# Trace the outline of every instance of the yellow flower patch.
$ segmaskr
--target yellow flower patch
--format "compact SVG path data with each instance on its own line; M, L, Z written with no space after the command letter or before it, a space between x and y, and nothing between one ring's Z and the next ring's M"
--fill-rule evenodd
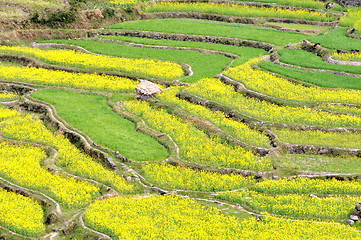
M90 227L112 236L116 239L192 239L226 239L248 239L270 239L274 240L285 239L289 240L320 239L359 239L361 235L357 230L340 224L324 223L317 223L313 221L298 220L292 221L274 217L264 213L261 221L257 221L255 217L241 221L235 217L229 217L219 213L219 212L200 205L191 200L180 197L166 196L152 196L148 197L129 198L121 197L108 198L102 201L97 201L88 208L85 217L85 223Z
M4 65L0 63L0 78L7 81L31 83L35 84L62 87L66 87L90 90L99 90L117 92L133 92L138 83L138 82L126 78L103 75L79 73L73 73L62 71L56 71L33 67L11 66Z
M0 189L0 225L22 235L34 237L38 236L45 231L45 227L43 221L43 217L44 213L40 204L31 199L18 194Z
M202 191L223 191L237 189L245 187L251 185L255 184L255 180L250 177L244 177L240 174L223 174L211 172L201 171L196 171L186 167L180 166L173 166L165 163L161 164L153 163L155 164L145 164L142 168L144 175L149 181L158 186L163 186L169 189L180 189Z
M0 92L0 101L9 101L17 98L20 96L17 94L4 92Z
M335 59L347 61L359 61L360 63L361 59L361 54L360 52L348 53L339 53L336 52L332 53L332 55Z
M145 77L167 80L172 80L180 78L184 76L184 72L182 66L176 63L164 61L148 59L139 59L121 58L91 54L87 53L77 52L73 50L47 50L34 48L14 46L16 47L0 46L0 52L15 54L24 54L52 63L67 66L95 69L109 70Z
M99 190L99 188L86 182L78 181L72 178L67 178L57 175L52 174L45 169L41 164L43 160L47 157L45 152L41 149L37 147L19 145L15 145L7 143L0 143L0 175L10 181L22 186L36 190L47 191L62 203L72 207L79 207L90 203L90 202L95 196Z
M248 151L238 146L232 147L225 143L223 144L216 139L210 139L206 134L195 127L190 122L185 122L170 114L163 110L158 110L151 107L148 103L144 102L129 101L125 103L126 109L142 118L153 128L159 131L169 134L179 146L183 158L186 160L197 163L216 166L258 170L272 170L272 163L267 159L262 160L256 156L250 151Z
M2 113L5 115L10 115L11 120L8 118L6 122L0 123L0 132L6 137L23 141L35 142L50 146L58 150L58 155L56 160L56 164L70 172L80 176L97 180L111 186L121 193L127 193L133 191L133 186L127 183L124 178L107 169L87 155L83 153L73 145L62 135L54 133L48 130L38 118L30 115L24 115L26 116L19 115L17 111L0 108L0 121Z
M340 103L361 104L361 91L339 89L335 90L322 89L315 87L307 87L301 84L297 84L289 81L288 80L263 71L259 69L253 69L252 66L255 65L265 58L260 58L251 60L246 63L236 67L228 69L223 73L233 79L243 83L248 88L261 93L278 98L307 102L320 103Z
M174 87L175 88L168 89L158 96L156 97L181 108L196 116L200 117L207 120L211 122L217 126L227 131L228 133L244 142L253 146L269 148L270 145L268 137L255 130L250 129L250 127L244 123L230 119L225 117L224 113L217 111L212 111L207 108L203 106L191 103L185 100L180 99L176 97L177 92L181 89Z
M236 110L243 115L265 121L290 124L303 125L309 125L327 127L340 127L361 128L361 118L350 116L332 114L315 110L308 108L283 106L279 106L268 102L246 97L239 93L235 92L232 86L226 85L217 79L202 79L185 90L193 94L216 102Z

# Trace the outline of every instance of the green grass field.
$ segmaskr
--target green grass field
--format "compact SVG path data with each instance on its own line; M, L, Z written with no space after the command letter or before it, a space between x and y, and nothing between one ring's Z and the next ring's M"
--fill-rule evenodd
M314 84L322 87L333 88L337 88L354 89L361 90L361 81L359 78L348 76L343 76L325 72L312 72L278 65L271 62L263 62L258 65L262 68L271 72L277 73L284 76L301 81L308 83Z
M126 42L142 44L159 46L182 47L197 48L217 51L235 54L239 56L239 58L235 59L231 66L236 66L245 62L250 59L263 55L266 55L267 53L265 50L256 48L248 47L240 47L229 45L218 44L202 42L193 42L170 40L154 39L133 37L123 36L98 36L103 39L108 39Z
M126 157L133 160L144 161L152 161L165 159L168 155L167 150L153 138L135 130L135 124L123 118L113 111L107 103L107 99L103 96L94 94L83 94L72 91L66 91L51 89L46 89L32 94L32 97L49 103L55 106L59 116L76 128L88 135L91 139L97 143L118 151Z
M280 50L277 52L281 55L280 61L286 63L307 68L322 69L352 73L357 74L361 74L361 66L344 65L332 64L326 62L322 60L322 58L312 53L306 51L300 50L289 50L283 49L285 50Z
M120 23L105 28L108 29L120 29L135 30L159 32L188 34L225 37L244 39L265 42L281 46L290 43L296 43L304 39L306 35L298 33L285 32L269 28L255 26L242 24L209 21L188 19L155 19L151 20L144 20Z
M361 40L348 37L346 37L347 31L347 29L341 28L337 28L313 37L309 37L308 40L314 43L319 43L324 47L337 50L338 49L347 50L356 49L361 50Z

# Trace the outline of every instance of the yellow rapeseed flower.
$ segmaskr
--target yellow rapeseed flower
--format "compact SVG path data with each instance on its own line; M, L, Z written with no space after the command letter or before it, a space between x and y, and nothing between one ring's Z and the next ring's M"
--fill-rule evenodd
M313 86L307 87L301 84L297 84L285 79L263 71L259 69L253 69L252 66L257 64L266 58L259 58L257 59L253 59L244 64L240 65L236 67L227 69L224 73L233 79L243 83L248 88L261 93L283 99L317 103L340 103L361 104L361 91L341 89L334 90L322 89Z
M245 220L240 221L238 218L224 215L211 208L207 208L196 203L192 200L180 197L168 196L151 196L134 198L120 197L109 198L101 201L97 201L88 208L85 215L85 223L90 227L114 237L116 239L125 239L129 240L136 239L200 239L204 240L217 239L247 239L251 240L258 239L268 239L275 240L284 239L288 240L321 239L359 239L361 235L356 229L340 224L326 223L310 221L300 220L291 221L284 219L273 217L266 213L263 213L262 221L257 221L255 217L251 217Z
M231 135L239 139L244 142L253 146L269 148L270 146L268 137L255 130L250 129L248 125L239 121L235 121L226 117L223 112L217 111L213 111L203 106L191 103L188 101L177 98L176 95L180 88L176 87L172 87L174 88L169 88L161 94L156 97L166 102L170 103L179 107L190 113L190 114L198 116L211 122L217 126L225 130Z
M5 92L1 92L0 90L0 101L9 101L17 98L20 96L17 94Z
M182 66L173 62L148 59L139 59L121 58L85 53L68 50L50 49L52 50L16 46L12 47L6 46L0 46L0 52L15 54L23 54L40 59L44 61L56 64L75 67L97 69L116 71L138 76L168 80L172 80L180 78L184 76L184 72Z
M142 172L147 179L154 184L166 187L169 189L180 189L202 191L223 191L237 189L254 184L255 184L255 180L251 177L244 177L240 174L223 174L211 172L201 171L196 171L186 167L180 166L174 166L167 164L163 163L163 164L154 163L152 164L145 164L142 168Z
M72 144L62 135L50 132L39 119L30 115L20 115L18 111L0 108L0 120L7 120L0 123L0 131L3 136L21 141L26 141L39 143L50 146L57 149L58 153L56 161L56 164L67 169L70 172L80 176L97 180L111 186L121 193L125 193L133 191L133 186L127 183L124 178L107 169L101 164L95 161L87 155L83 153ZM6 119L5 116L9 116Z
M158 110L151 107L147 102L129 101L125 103L126 109L144 119L149 125L157 130L169 134L179 146L183 158L186 160L197 163L216 166L237 168L257 170L272 170L272 162L268 159L261 160L250 151L242 148L238 146L232 147L225 143L220 143L219 139L211 139L203 132L198 129L189 122L185 122L174 116L169 114L164 110Z
M138 82L131 80L127 78L110 76L105 75L77 73L73 73L62 71L56 71L33 67L11 66L4 65L0 63L0 77L4 80L18 82L23 82L44 85L75 88L80 89L99 90L117 92L133 92L138 83Z
M30 198L22 196L22 195L7 191L0 188L0 225L22 235L33 237L39 236L41 234L45 232L45 227L43 221L44 214L41 205Z
M345 115L340 115L323 112L308 108L281 106L276 105L268 102L246 97L239 93L235 92L232 86L226 85L218 79L202 79L188 88L187 87L186 91L195 95L197 95L203 98L211 100L236 110L241 114L250 117L265 121L299 125L309 125L327 127L338 127L361 128L361 118Z
M41 149L37 147L26 146L22 145L15 145L3 142L4 143L0 143L0 175L10 181L22 186L36 190L39 190L48 192L62 203L72 207L79 207L90 203L91 199L98 193L99 188L86 182L78 181L72 178L68 178L52 174L45 169L41 164L43 160L47 157L45 152Z

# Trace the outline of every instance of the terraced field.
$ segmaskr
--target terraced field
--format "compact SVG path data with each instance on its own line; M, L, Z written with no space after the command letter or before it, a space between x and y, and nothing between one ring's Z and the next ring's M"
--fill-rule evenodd
M134 0L18 1L1 4L0 18L7 19L29 15L36 11L58 11L80 5L82 17L99 9L108 14L122 11L122 21L99 29L85 30L87 34L81 38L70 33L68 38L39 37L35 43L24 39L20 46L5 42L0 46L0 239L276 239L361 239L361 9L354 7L341 6L336 3L307 0L213 1L209 2L184 0L151 2ZM10 11L3 6L21 6L22 12ZM97 17L87 15L87 19L96 21Z

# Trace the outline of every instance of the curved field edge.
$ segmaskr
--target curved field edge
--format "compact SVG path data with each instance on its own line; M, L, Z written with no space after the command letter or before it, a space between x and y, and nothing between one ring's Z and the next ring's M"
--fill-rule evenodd
M303 167L315 170L317 168L317 164L312 163L308 164L306 164L307 166L304 166L304 162L300 161L299 162L299 166L303 166ZM331 162L327 162L328 160L331 161L337 162L339 164L337 165L342 165L342 161L344 161L344 159L339 159L339 162L335 161L337 160L334 161L334 158L333 158L330 160L329 159L323 160L326 158L322 158L325 156L321 156L322 160L326 161L326 163L327 164ZM353 163L356 164L358 164L358 159L355 159L353 158L344 165L349 165ZM316 172L322 170L321 166ZM290 174L292 175L297 174L294 172ZM122 99L123 101L122 97L119 97L121 101ZM308 159L311 163L312 161L313 160ZM261 221L264 221L266 219L261 219ZM106 238L108 236L102 236ZM311 165L313 164L313 166L308 166L310 165ZM311 158L312 158L312 156L308 157ZM314 161L317 162L317 159ZM294 170L290 170L290 172L292 171ZM314 223L312 224L316 224L318 223ZM285 166L284 166L285 168L287 167ZM328 168L331 169L331 167ZM81 218L82 217L78 218L81 219ZM273 235L271 234L270 234L271 236ZM235 63L234 61L233 64ZM281 155L280 157L282 157ZM355 170L354 168L353 170ZM190 193L189 195L191 195ZM286 163L287 165L287 162ZM132 177L133 179L133 176ZM221 208L220 209L221 211Z
M187 47L196 50L200 49L204 49L223 52L225 53L229 53L237 55L235 60L232 62L231 66L235 66L241 64L250 59L263 55L267 54L266 50L250 47L239 47L230 45L226 46L222 44L209 43L205 42L190 42L173 40L153 39L136 37L122 36L101 35L97 38L118 41L129 43L140 44L147 44L153 46L183 47Z
M153 138L138 132L135 130L136 126L131 122L114 113L107 102L107 98L103 96L94 94L83 94L72 91L66 91L51 89L46 89L33 93L31 96L42 101L52 104L57 110L59 116L76 128L83 132L99 144L119 152L128 158L138 161L155 161L164 159L168 157L168 151Z
M192 76L186 76L178 80L189 83L195 82L204 76L213 76L221 72L228 64L232 60L224 56L209 54L205 54L197 52L180 50L164 49L155 49L129 46L112 43L93 41L71 40L51 40L46 42L77 45L96 53L120 57L129 57L148 58L155 59L172 61L189 64L192 68L193 74Z

